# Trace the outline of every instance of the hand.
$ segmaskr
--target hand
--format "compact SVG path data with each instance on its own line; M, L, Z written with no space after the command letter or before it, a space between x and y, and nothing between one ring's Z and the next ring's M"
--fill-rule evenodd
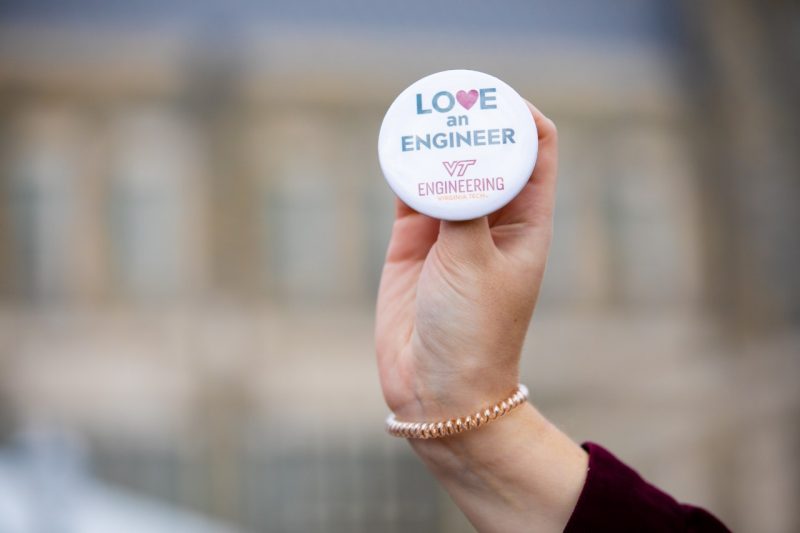
M557 163L557 135L555 125L529 103L538 130L539 152L533 175L519 195L503 209L487 217L465 222L440 222L415 212L399 201L377 302L376 341L380 379L386 402L401 421L433 421L466 415L509 396L518 383L519 361L524 338L539 293L551 238ZM583 449L547 421L530 403L525 403L495 423L448 437L424 440L411 439L410 444L479 532L563 531L578 499L586 477L588 457Z
M518 383L520 354L542 281L552 233L552 219L557 169L557 134L554 123L528 103L537 126L539 138L539 153L533 175L518 196L496 213L476 220L460 222L439 221L418 213L397 200L396 217L382 275L377 306L376 341L380 379L386 402L400 420L425 421L466 415L481 407L490 405L510 395Z

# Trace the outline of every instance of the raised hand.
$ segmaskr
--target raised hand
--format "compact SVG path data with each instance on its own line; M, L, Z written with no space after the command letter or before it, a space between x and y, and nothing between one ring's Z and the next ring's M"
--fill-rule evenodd
M539 134L539 155L532 176L519 195L501 210L487 217L465 222L439 221L415 212L397 199L395 221L383 271L377 305L376 342L380 378L386 402L400 420L424 421L463 415L508 396L518 383L520 353L542 280L550 243L557 168L557 132L553 123L529 103Z

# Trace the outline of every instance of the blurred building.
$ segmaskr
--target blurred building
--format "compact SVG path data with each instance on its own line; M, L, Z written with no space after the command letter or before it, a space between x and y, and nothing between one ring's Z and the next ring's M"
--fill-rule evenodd
M448 68L475 68L501 77L555 119L562 139L559 196L552 258L525 354L523 372L537 405L575 438L600 441L677 498L709 507L735 529L782 532L800 528L795 502L800 498L798 352L798 125L798 8L788 2L549 1L504 3L404 1L402 8L376 3L181 2L98 5L87 0L65 4L39 0L0 7L0 427L8 436L31 424L68 428L85 436L92 470L103 479L259 531L463 531L465 521L406 446L381 432L385 410L373 361L372 308L391 223L393 201L376 162L377 131L385 109L399 91L423 75Z

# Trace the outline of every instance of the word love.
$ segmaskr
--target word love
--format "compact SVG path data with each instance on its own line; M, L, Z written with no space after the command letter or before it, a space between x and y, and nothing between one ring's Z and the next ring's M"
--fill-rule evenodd
M418 115L429 114L435 111L439 113L447 113L451 111L457 102L465 109L470 110L477 102L480 109L497 109L496 96L496 88L483 88L478 90L473 89L468 91L459 90L455 95L448 91L440 91L434 94L429 101L424 98L422 93L416 93L416 112Z

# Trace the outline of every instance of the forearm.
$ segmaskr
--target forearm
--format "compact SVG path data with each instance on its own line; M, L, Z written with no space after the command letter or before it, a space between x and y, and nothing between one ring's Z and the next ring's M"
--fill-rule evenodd
M448 492L479 532L563 531L577 501L585 480L588 460L586 452L549 422L530 403L525 403L499 420L483 427L445 438L410 441L415 451Z

